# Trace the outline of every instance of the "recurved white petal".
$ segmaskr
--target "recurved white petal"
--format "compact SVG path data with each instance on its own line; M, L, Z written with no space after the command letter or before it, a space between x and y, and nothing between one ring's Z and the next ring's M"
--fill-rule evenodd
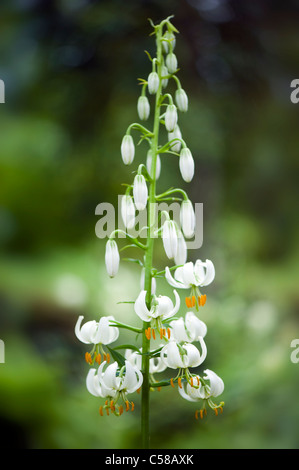
M134 309L136 314L144 321L150 321L152 317L149 310L147 308L145 299L146 299L147 292L143 289L138 296L134 304Z

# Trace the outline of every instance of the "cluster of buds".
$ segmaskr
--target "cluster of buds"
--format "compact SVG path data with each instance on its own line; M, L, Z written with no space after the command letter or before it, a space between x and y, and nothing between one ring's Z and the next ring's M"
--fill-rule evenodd
M223 410L223 402L217 405L211 400L224 392L223 380L213 371L206 369L201 376L193 370L202 365L208 355L205 339L208 327L198 316L199 308L206 304L207 296L202 290L213 282L215 273L213 261L198 259L194 262L188 260L187 240L195 235L196 219L193 205L184 189L175 188L156 195L156 183L162 168L161 160L166 153L179 158L179 169L184 182L190 183L194 175L194 162L192 154L184 141L178 124L179 112L186 113L188 109L188 98L177 76L178 62L174 51L176 42L175 35L177 31L168 18L154 28L157 42L157 58L151 59L152 67L147 79L141 79L142 91L137 101L137 112L140 120L147 121L151 114L150 100L145 93L155 96L153 132L137 122L129 126L121 142L121 157L125 165L132 165L135 154L135 145L131 132L136 129L141 135L141 141L149 144L145 164L140 164L122 199L121 210L125 231L118 229L111 233L106 245L105 262L108 275L115 278L119 270L120 256L116 239L120 231L130 243L123 248L138 247L142 252L140 259L126 259L141 265L140 292L133 301L135 312L142 325L137 327L121 323L111 316L101 318L98 322L90 321L81 326L83 317L79 318L76 328L77 338L84 343L93 345L92 350L86 353L86 360L91 367L86 382L88 392L106 401L100 407L100 415L112 413L119 416L125 411L134 410L134 403L126 397L146 386L153 390L158 390L167 385L178 388L179 395L187 400L200 403L200 408L195 411L195 418L204 418L208 408L214 409L216 415ZM158 230L166 256L165 270L159 272L153 265L153 241L151 237L151 224L155 222L151 206L156 202L173 200L180 201L180 224L171 217L169 211L163 211L165 218ZM111 344L119 339L119 328L126 328L138 334L142 344L138 347L135 342L127 348L125 355L120 354L121 346L112 348ZM137 211L147 210L148 225L143 229L148 233L146 245L128 233L135 224ZM173 299L165 295L156 295L157 284L161 279L173 287ZM164 126L168 140L161 146L158 142L158 126ZM163 380L156 377L167 369L178 371L171 379ZM174 98L163 90L171 83L175 85ZM188 290L182 303L179 290ZM151 349L151 340L158 340L158 347ZM96 362L99 369L93 367ZM115 361L110 364L111 357Z

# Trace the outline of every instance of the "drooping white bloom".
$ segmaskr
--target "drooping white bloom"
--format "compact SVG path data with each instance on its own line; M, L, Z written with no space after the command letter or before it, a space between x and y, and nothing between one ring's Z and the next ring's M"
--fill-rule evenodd
M175 93L175 99L178 109L182 112L187 112L188 108L188 97L186 93L182 88L178 88Z
M150 149L147 153L147 157L146 164L147 170L150 176L151 174L152 155L152 151ZM158 153L156 160L156 181L159 177L161 172L161 160L159 155Z
M209 285L214 279L215 275L215 269L212 261L207 259L205 262L198 260L193 264L192 262L188 262L183 266L176 269L173 278L168 267L166 267L165 272L165 277L170 285L176 288L188 289L194 287L201 287Z
M121 147L121 153L123 161L125 165L129 165L133 162L135 154L135 148L133 139L131 135L125 135L122 140Z
M177 113L177 109L175 105L171 104L167 106L165 114L165 126L168 132L172 132L177 124L178 117Z
M149 116L150 112L150 106L148 98L145 96L141 96L138 98L137 107L138 115L141 120L147 120Z
M117 272L118 272L120 259L118 248L116 243L114 239L109 239L106 244L105 256L105 260L106 268L108 274L111 278L115 276L116 276Z
M157 91L159 87L159 76L157 72L151 72L148 77L148 90L150 94L155 94Z
M84 316L80 315L76 323L75 329L75 333L78 339L82 342L86 344L102 344L107 345L117 340L119 336L119 328L115 327L109 325L109 322L114 320L114 317L112 316L101 317L98 323L94 320L88 321L83 325L81 326Z
M167 67L164 64L161 68L161 76L163 77L167 77L169 74ZM162 81L162 87L165 88L167 87L168 83L168 78L163 78Z
M148 194L148 190L147 186L146 181L143 175L139 174L137 174L134 179L133 186L133 193L134 201L136 209L140 211L144 209L145 209L147 202Z
M101 385L99 379L96 368L91 368L87 374L86 383L87 390L94 396L104 398L109 397L114 398L114 397L116 393L115 391L112 392L108 389L102 384Z
M162 39L162 43L163 49L165 53L168 53L170 48L169 45L170 43L171 45L171 49L174 50L176 42L175 36L172 32L167 30L163 36Z
M193 312L190 311L186 313L185 318L181 317L176 320L171 320L170 327L170 339L180 343L181 342L192 342L197 340L201 337L204 338L207 332L207 328L206 324L197 317Z
M187 245L183 235L180 230L179 232L178 230L177 248L177 252L174 258L175 264L178 265L183 265L186 263L187 259Z
M168 140L169 142L174 139L178 139L182 139L182 135L180 129L178 125L176 125L173 131L168 133ZM175 152L179 153L181 148L181 143L179 140L175 142L174 142L170 145L170 149Z
M194 175L194 162L190 149L186 147L185 147L181 149L179 161L179 166L182 177L186 182L190 182L192 179Z
M200 377L198 377L199 387L192 387L189 383L185 383L183 387L179 389L179 393L180 393L182 397L189 401L195 402L203 399L207 399L218 396L222 394L224 390L224 383L222 379L214 372L208 369L203 372L206 374L203 378L204 382L208 381L210 383L205 383L205 385L201 382ZM193 380L196 384L196 375Z
M149 370L150 374L153 374L158 373L164 371L167 367L166 365L162 360L160 356L156 357L150 358L149 365ZM142 353L142 347L139 354L137 351L133 351L128 349L125 354L126 359L134 366L141 370L142 366L142 357L140 353Z
M195 232L195 215L192 203L189 199L187 199L182 202L180 210L180 220L181 228L186 238L192 238Z
M134 227L135 223L135 208L134 204L133 199L130 195L127 194L122 197L121 202L121 211L122 219L126 228L128 229L132 229Z
M177 69L177 66L178 64L176 55L172 52L170 52L166 57L166 65L170 73L175 73Z
M147 293L144 289L138 296L135 302L134 307L136 314L144 321L148 322L154 319L158 319L162 321L167 319L173 316L178 312L180 305L180 298L177 292L174 289L175 302L175 306L169 297L165 296L158 296L154 295L151 302L151 306L150 311L147 307L146 302L146 297Z
M196 367L203 363L206 357L207 353L207 349L204 341L202 337L199 337L199 341L202 349L202 353L200 353L199 349L194 345L190 343L185 343L182 345L180 345L174 341L171 341L164 346L161 351L161 359L168 367L173 369L184 368Z
M162 237L164 249L166 254L169 259L173 259L176 256L178 248L178 242L177 229L175 224L174 221L170 220L166 220L163 225L162 230Z

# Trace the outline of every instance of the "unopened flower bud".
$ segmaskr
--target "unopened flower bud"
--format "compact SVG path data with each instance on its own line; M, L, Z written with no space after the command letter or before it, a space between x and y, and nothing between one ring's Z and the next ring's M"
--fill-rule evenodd
M136 209L140 211L144 209L145 209L147 202L148 194L148 190L146 182L144 176L142 175L137 174L134 179L133 187L133 191L134 201Z
M195 215L192 203L188 198L188 200L184 200L181 205L180 214L180 218L181 228L186 238L192 238L195 232Z
M137 103L137 107L138 115L141 120L147 120L149 116L150 112L150 105L147 97L145 96L140 96Z
M185 91L181 88L179 88L178 90L177 88L175 95L175 99L178 109L182 112L187 112L188 108L188 97Z
M133 162L135 153L135 148L133 139L131 135L125 135L122 140L121 147L121 153L123 161L125 165L129 165Z
M166 54L168 53L170 48L169 43L170 41L171 43L171 49L174 50L176 42L175 35L171 32L167 30L162 38L162 45L163 49Z
M176 55L172 52L170 52L166 57L166 65L168 69L169 72L173 74L174 73L176 72L177 68L177 60Z
M168 140L170 141L174 139L182 139L182 135L180 129L178 125L176 125L173 131L168 133ZM175 152L180 152L181 147L181 143L180 141L176 141L170 145L170 149Z
M173 220L166 220L163 225L162 230L162 237L164 249L166 254L169 259L175 258L175 257L177 253L178 245L178 239L176 226Z
M177 115L177 110L176 106L172 104L173 105L168 105L166 110L165 117L165 126L168 132L169 132L173 131L177 123L178 116Z
M151 174L152 154L152 152L150 149L147 154L146 166L148 172L150 176ZM156 175L155 173L156 181L159 177L161 172L161 160L159 155L158 153L156 160Z
M124 224L127 229L131 229L134 227L135 223L135 207L133 202L133 198L129 195L125 195L122 197L121 204L121 213Z
M116 276L117 273L119 268L119 264L120 258L118 248L116 243L115 240L109 239L106 244L105 259L106 269L108 274L111 278L115 276Z
M148 77L148 90L150 94L154 94L157 92L159 85L159 77L157 72L151 72Z
M184 147L181 151L180 155L179 164L181 174L184 181L189 182L191 181L194 175L194 161L191 152L188 148Z

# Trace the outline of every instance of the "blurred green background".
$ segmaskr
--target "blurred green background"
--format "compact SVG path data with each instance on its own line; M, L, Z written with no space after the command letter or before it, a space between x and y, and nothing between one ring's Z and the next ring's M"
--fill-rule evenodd
M99 417L99 401L85 390L86 365L84 359L85 348L74 335L74 325L80 313L88 320L112 313L118 320L138 323L129 304L117 305L120 300L135 300L139 290L139 267L123 262L117 277L110 281L104 267L104 241L95 236L95 207L102 202L116 203L125 188L120 184L132 182L132 171L145 159L146 145L138 147L134 168L123 166L120 155L120 143L127 126L137 120L136 104L140 91L136 78L147 77L151 66L143 50L156 53L148 17L156 23L170 15L179 32L176 49L180 70L178 75L189 96L189 112L179 120L184 139L192 151L196 164L196 176L189 185L182 182L176 158L163 160L158 187L164 191L170 186L184 187L193 202L202 202L204 209L204 242L200 250L190 252L190 260L210 258L216 266L216 280L205 291L209 299L199 315L208 327L207 342L208 356L200 371L209 367L223 378L226 387L222 397L226 404L222 415L216 418L212 412L203 422L194 420L194 406L184 401L171 387L152 394L151 405L152 448L297 448L299 443L299 365L290 361L292 339L299 337L298 248L298 189L299 107L290 102L290 82L299 75L299 5L297 1L169 0L101 0L9 0L1 2L0 78L4 80L6 103L0 106L0 235L1 251L0 280L0 338L5 342L5 363L0 365L0 425L2 430L0 447L59 449L69 448L98 449L136 448L139 444L140 398L136 398L136 410L121 417ZM163 266L166 260L161 246L157 244L156 266ZM172 293L162 279L159 284L159 293ZM122 333L120 341L132 341L132 336Z

